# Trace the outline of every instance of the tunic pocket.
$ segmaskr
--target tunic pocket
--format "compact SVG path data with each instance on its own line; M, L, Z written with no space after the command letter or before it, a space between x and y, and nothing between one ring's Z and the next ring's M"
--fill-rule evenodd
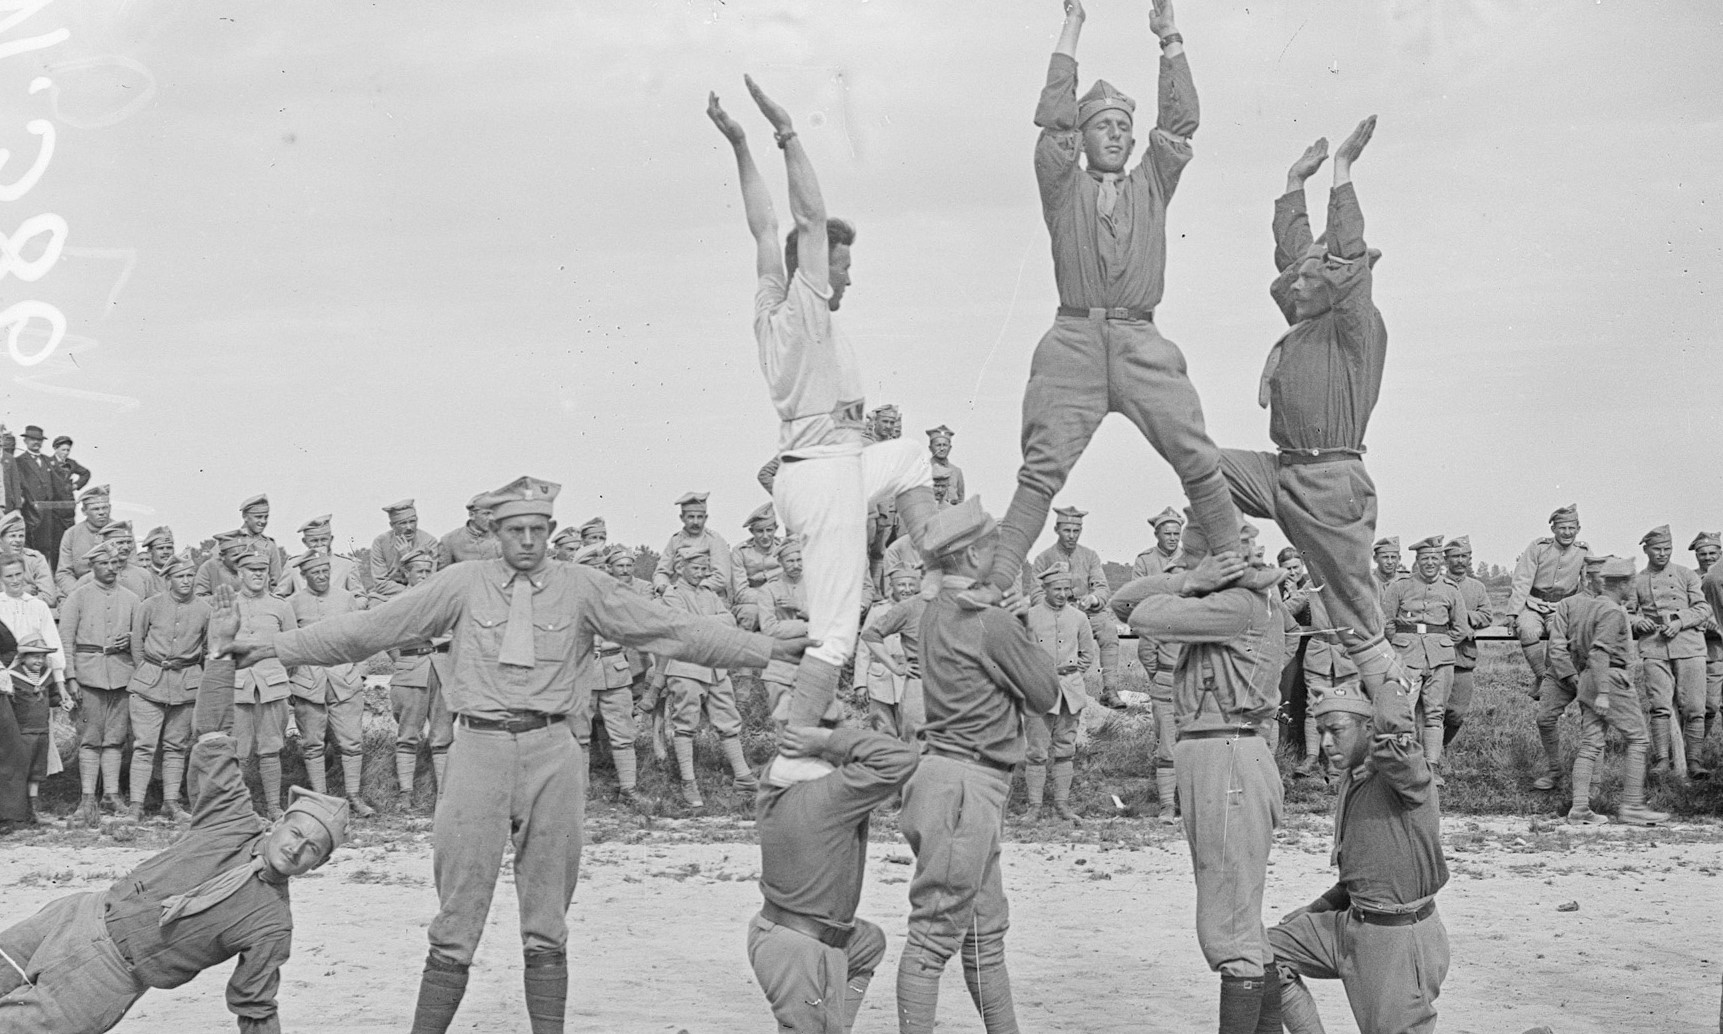
M574 637L573 621L568 619L552 621L534 622L534 642L535 658L539 660L558 661L570 659L573 653Z

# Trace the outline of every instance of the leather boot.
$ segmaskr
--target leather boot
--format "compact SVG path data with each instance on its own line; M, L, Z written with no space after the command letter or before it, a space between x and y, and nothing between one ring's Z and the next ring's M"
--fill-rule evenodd
M1024 764L1023 769L1023 795L1030 805L1023 810L1023 822L1041 822L1041 799L1047 796L1047 766Z
M71 828L100 828L100 808L96 794L84 794L70 824Z
M1703 766L1697 758L1704 743L1703 735L1689 733L1685 738L1688 778L1695 780L1705 780L1710 777L1711 771Z
M1172 825L1178 823L1177 786L1175 770L1172 766L1158 766L1156 770L1157 789L1160 801L1159 822L1164 825Z
M1534 781L1532 789L1539 791L1552 791L1559 785L1560 773L1558 766L1560 754L1560 742L1559 729L1553 725L1546 727L1539 725L1537 731L1544 752L1545 773Z
M1665 776L1671 774L1672 766L1670 758L1670 731L1667 719L1652 715L1650 722L1650 734L1652 763L1650 773L1655 776Z
M1071 759L1055 760L1052 768L1053 794L1053 808L1056 815L1062 820L1079 824L1080 819L1076 811L1071 807L1069 799L1074 775L1074 763Z

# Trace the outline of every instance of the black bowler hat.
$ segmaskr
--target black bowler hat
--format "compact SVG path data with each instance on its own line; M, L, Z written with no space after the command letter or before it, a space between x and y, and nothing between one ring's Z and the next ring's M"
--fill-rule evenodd
M23 439L40 441L45 439L45 435L43 431L39 426L33 425L27 425L22 434Z

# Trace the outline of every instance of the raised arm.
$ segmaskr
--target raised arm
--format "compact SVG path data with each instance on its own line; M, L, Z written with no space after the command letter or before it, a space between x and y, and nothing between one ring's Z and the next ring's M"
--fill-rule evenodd
M821 293L829 288L827 214L812 165L797 135L787 110L768 97L750 77L744 76L745 83L762 113L773 127L775 138L785 157L791 214L796 228L798 269Z
M1300 262L1314 239L1310 229L1305 196L1305 184L1328 158L1328 141L1324 136L1311 144L1288 170L1285 193L1276 201L1272 227L1275 245L1274 261L1278 271L1286 272Z
M778 225L769 191L753 159L743 128L722 107L714 91L709 94L707 114L732 146L737 164L748 229L756 242L756 276L784 275L784 265L778 246Z
M1057 206L1064 196L1064 190L1078 173L1078 162L1081 151L1077 122L1077 68L1075 52L1085 14L1080 0L1066 0L1064 24L1055 50L1050 58L1047 74L1034 114L1034 124L1041 129L1034 153L1034 166L1045 210Z
M1200 125L1200 108L1188 60L1184 55L1183 37L1176 28L1172 0L1152 0L1148 26L1160 43L1161 52L1158 74L1158 107L1156 125L1150 133L1142 162L1151 168L1159 184L1163 199L1169 199L1176 189L1183 169L1192 159L1191 139Z
M1386 683L1373 701L1375 712L1373 723L1370 766L1384 777L1404 806L1416 807L1428 799L1432 777L1414 722L1413 704L1410 697L1398 683Z

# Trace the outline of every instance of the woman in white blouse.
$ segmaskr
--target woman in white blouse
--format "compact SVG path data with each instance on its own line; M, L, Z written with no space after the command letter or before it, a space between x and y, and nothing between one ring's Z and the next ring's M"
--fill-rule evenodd
M64 691L65 656L57 626L47 603L32 594L24 561L15 555L0 559L0 621L10 630L17 641L21 642L34 636L39 637L52 648L49 658L49 666L54 682Z

